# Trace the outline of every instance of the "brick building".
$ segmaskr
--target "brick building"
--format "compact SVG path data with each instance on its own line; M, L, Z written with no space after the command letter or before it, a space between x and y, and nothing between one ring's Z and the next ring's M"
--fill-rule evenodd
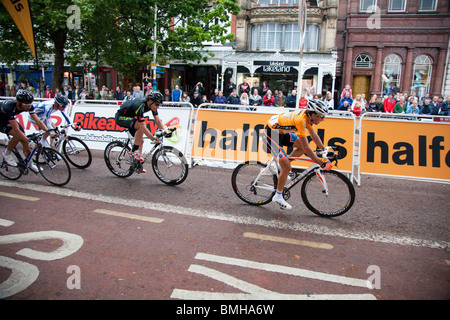
M338 52L340 68L338 76L340 80L340 90L347 84L352 86L354 93L365 93L367 98L373 94L386 94L395 86L399 87L401 91L409 93L414 90L419 97L427 93L439 95L443 93L448 72L448 54L450 27L450 2L446 0L340 0L339 5L336 43Z

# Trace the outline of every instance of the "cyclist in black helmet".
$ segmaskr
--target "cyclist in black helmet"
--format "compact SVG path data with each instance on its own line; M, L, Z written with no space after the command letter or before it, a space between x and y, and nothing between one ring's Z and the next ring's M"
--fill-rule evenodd
M18 166L12 155L12 151L20 141L23 146L23 152L27 157L31 150L28 143L29 141L24 132L24 130L20 124L15 120L15 117L22 112L28 112L40 129L46 131L48 130L46 126L36 115L32 103L34 99L32 94L26 89L19 89L14 100L7 100L0 102L0 132L7 134L12 136L5 151L3 152L3 156L8 165L13 166ZM30 165L34 171L37 169L31 160Z
M143 144L143 135L145 134L148 138L157 143L159 143L158 139L154 137L146 125L144 114L151 111L153 115L156 124L159 129L164 130L164 128L157 111L163 100L163 95L158 92L152 92L147 94L145 98L130 100L124 102L116 113L115 118L117 125L127 128L135 139L132 154L138 161L144 161L141 155Z

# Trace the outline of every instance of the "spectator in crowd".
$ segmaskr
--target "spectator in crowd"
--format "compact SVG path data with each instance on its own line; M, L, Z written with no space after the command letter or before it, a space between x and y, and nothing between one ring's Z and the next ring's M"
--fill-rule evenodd
M348 92L348 98L349 96L352 100L353 99L353 95L352 90L350 86L350 85L347 84L341 94L341 99L345 97Z
M166 88L164 91L163 101L171 101L171 97L169 89Z
M204 95L206 94L202 95L202 99L201 103L203 104L204 103L209 103L209 100L208 100L206 95Z
M439 102L439 97L435 95L435 97L434 95L431 104L430 102L431 111L431 115L439 115L440 110L441 106L441 104Z
M370 112L380 112L381 110L381 105L380 101L382 100L378 100L378 99L377 95L372 95L372 96L368 104L367 111Z
M275 102L275 99L273 95L272 94L271 90L267 90L265 95L263 97L263 105L266 106L274 106Z
M243 81L244 82L239 85L239 93L242 97L242 93L247 93L247 96L250 92L250 87L248 83L247 84L247 79L245 78L244 77Z
M63 89L61 93L61 94L67 98L67 99L72 100L72 90L70 86L66 85L64 85Z
M259 91L258 88L254 87L253 89L253 93L249 98L249 104L252 106L261 106L263 102L262 99L263 98L259 95Z
M173 90L172 91L172 101L175 102L180 102L182 97L182 89L181 91L178 85L175 85L175 89Z
M190 101L194 108L198 108L198 106L202 103L201 98L199 94L199 92L195 91L194 91L192 100Z
M450 109L449 111L450 105L450 96L447 96L446 100L441 104L441 110L439 114L441 115L445 115L446 116L450 115Z
M261 90L259 91L259 95L263 97L264 97L269 89L269 86L267 81L263 81Z
M89 95L95 100L100 100L101 98L100 92L97 85L95 85L93 90L91 94Z
M124 96L123 102L124 101L132 100L132 96L131 91L127 90Z
M6 84L5 87L5 96L10 97L11 95L11 89L10 85Z
M394 109L393 112L396 113L405 113L406 111L407 103L405 102L405 98L402 94L399 98L399 101L395 103Z
M81 92L80 97L79 99L83 100L86 99L87 91L85 88L82 88L82 94Z
M424 99L424 103L420 110L421 114L427 115L431 115L431 111L432 112L430 104L431 104L431 100L429 99Z
M408 104L407 108L405 113L408 114L420 114L420 108L418 104L418 100L414 98L411 99L413 99L411 104Z
M80 88L79 84L76 84L72 94L72 98L73 102L74 102L81 99L82 88Z
M236 84L234 83L234 79L232 78L230 78L229 82L226 87L225 90L225 96L228 97L230 96L234 89L235 91L236 89Z
M307 89L306 87L305 98L308 100L314 99L313 95L311 91L311 88L308 87Z
M223 92L221 91L219 91L217 96L215 97L214 102L214 103L221 104L227 104L227 100L225 96L223 96Z
M278 107L286 107L287 103L286 102L286 97L284 96L282 91L280 90L275 98L275 106Z
M52 100L55 96L55 93L51 90L50 85L49 87L47 84L46 89L44 93L44 98L52 98Z
M352 104L352 110L356 102L358 102L358 104L361 110L360 109L360 113L364 113L366 110L366 106L362 99L362 95L361 94L357 94Z
M181 98L181 102L190 102L190 98L188 94L186 93L188 92L183 92Z
M144 99L144 93L141 89L140 86L135 86L134 89L134 91L132 95L133 99L133 100L138 99Z
M240 104L240 100L237 94L236 89L233 89L233 90L230 95L229 95L227 99L228 103L228 104L232 104L239 105Z
M361 115L362 111L361 104L360 106L360 101L357 100L356 99L350 108L351 110L355 115L357 117L359 117Z
M286 107L291 108L295 108L296 106L297 95L297 91L295 89L291 91L291 94L289 94L286 100Z
M341 103L340 103L337 110L344 111L351 111L351 105L348 100L345 100Z
M323 101L328 108L330 110L334 109L334 102L331 91L327 91L325 97L324 96Z
M114 100L120 101L124 100L125 95L124 94L121 89L120 86L117 86L115 91L114 94Z
M254 90L257 89L258 91L258 95L262 95L260 93L261 88L259 87L258 82L259 81L255 80L253 81L253 85L251 89L250 90L250 97L253 93L254 95Z
M198 82L194 87L193 92L197 91L200 98L200 100L202 96L205 92L205 89L202 83L203 82Z
M240 104L243 105L250 105L249 97L247 93L245 92L244 91L241 95L240 100Z
M100 94L101 100L107 100L108 90L108 88L104 85L103 84L101 91L100 89Z
M299 103L299 108L302 109L307 107L308 99L306 99L305 95L303 92L300 96Z
M112 89L109 89L107 94L106 96L106 100L114 100L114 93Z
M384 100L383 105L384 112L389 113L393 113L394 108L396 103L396 101L392 92L390 92L387 98Z
M353 100L350 95L350 92L348 91L346 91L344 95L339 102L338 106L338 110L344 110L343 106L345 101L347 101L348 105L352 106L351 105L353 104ZM344 109L347 110L347 108Z
M219 89L217 88L215 88L213 94L211 96L210 102L213 103L214 103L215 98L219 95Z

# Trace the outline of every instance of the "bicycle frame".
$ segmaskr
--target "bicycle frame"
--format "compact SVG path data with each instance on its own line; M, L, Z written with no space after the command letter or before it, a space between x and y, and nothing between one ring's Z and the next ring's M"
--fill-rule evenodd
M302 161L311 162L312 164L302 172L299 174L285 186L285 189L289 191L290 190L307 176L311 171L315 171L318 176L324 187L324 191L328 196L328 187L325 178L320 169L319 165L312 160L308 158L296 157L287 157L291 161ZM279 170L279 166L278 162L275 157L272 156L266 163L265 168L261 170L261 171L253 182L251 186L256 187L263 189L266 189L270 191L274 191L273 188L257 186L256 185L262 175L268 171L273 172L278 178ZM277 169L275 173L271 169L273 163L276 163Z
M141 163L145 163L148 157L152 154L158 150L163 147L163 141L162 137L158 137L158 140L159 138L161 142L158 144L154 144L153 148L148 152L145 152L144 155L144 161ZM127 144L130 148L130 151L134 143L134 138L129 131L130 130L126 130L127 135L127 139L126 146Z

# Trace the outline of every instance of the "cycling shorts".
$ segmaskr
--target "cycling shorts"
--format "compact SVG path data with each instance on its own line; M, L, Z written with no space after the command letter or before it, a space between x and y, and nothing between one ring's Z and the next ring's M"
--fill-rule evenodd
M121 114L120 110L116 112L115 118L116 124L122 127L127 128L132 136L134 137L136 132L135 125L137 118L133 117L128 117Z
M11 120L0 118L0 132L8 135L12 128L10 121ZM19 126L19 128L24 134L25 132L23 128L20 123L17 122Z
M267 152L278 158L280 160L287 157L287 152L281 147L285 146L292 150L294 142L299 138L295 133L280 133L276 130L272 130L267 124L265 130L265 145L267 149Z

